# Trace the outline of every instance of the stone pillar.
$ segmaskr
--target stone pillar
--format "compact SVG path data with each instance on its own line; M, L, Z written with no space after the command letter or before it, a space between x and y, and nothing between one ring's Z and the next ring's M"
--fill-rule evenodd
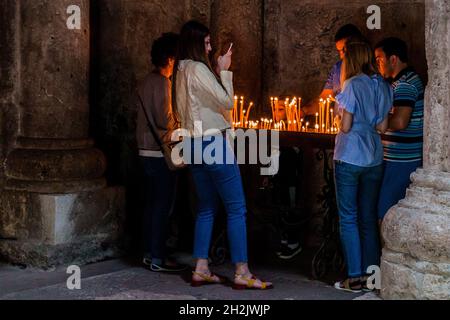
M16 52L15 48L17 42L16 31L17 20L16 15L17 4L13 1L2 1L0 4L0 11L2 15L2 19L0 19L0 40L1 48L0 71L0 164L3 164L8 152L12 147L15 135L17 131L18 115L18 110L15 103L18 97L15 92L15 83L17 83L17 76L15 72L17 66L17 62L15 58ZM0 189L4 184L4 166L0 165ZM9 44L8 46L3 44Z
M259 0L252 0L248 1L238 0L217 0L212 2L211 13L211 30L213 43L213 47L218 50L223 54L228 50L229 43L233 41L233 62L230 70L234 72L234 86L236 94L246 96L246 106L251 100L256 104L250 116L253 114L255 120L257 111L261 110L262 86L262 67L263 51L262 47L263 35L263 1Z
M90 4L89 0L50 0L44 1L23 0L7 2L8 21L10 30L15 30L12 42L5 45L15 53L13 57L15 68L12 72L14 76L12 105L18 110L19 120L14 147L5 160L5 184L0 199L0 254L15 263L28 264L44 267L67 262L84 263L115 254L115 243L120 233L120 222L124 207L122 190L118 188L107 188L103 175L106 167L106 160L102 153L94 147L94 142L88 138L89 122ZM81 30L69 30L66 23L69 16L66 11L71 4L79 6L81 13Z
M428 65L429 81L426 91L425 105L424 156L424 167L412 175L413 182L407 192L406 198L388 212L382 226L382 233L386 243L383 252L381 269L382 275L382 287L381 294L384 299L450 299L450 159L449 155L450 147L450 81L448 76L450 72L450 57L448 53L450 49L450 0L430 0L425 2L426 10L426 46Z

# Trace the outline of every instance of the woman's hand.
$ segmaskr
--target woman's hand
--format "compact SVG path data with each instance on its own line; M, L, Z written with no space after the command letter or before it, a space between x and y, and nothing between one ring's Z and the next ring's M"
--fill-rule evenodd
M231 46L230 48L226 54L218 57L218 64L217 64L219 72L220 71L226 71L230 68L232 60L232 55Z

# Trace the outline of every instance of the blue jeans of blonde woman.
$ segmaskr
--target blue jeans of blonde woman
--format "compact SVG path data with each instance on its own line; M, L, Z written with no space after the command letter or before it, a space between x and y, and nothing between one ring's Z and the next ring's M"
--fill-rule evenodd
M198 205L194 241L194 257L198 259L208 259L210 245L215 215L217 214L219 203L223 202L227 215L227 230L232 262L235 263L247 263L246 205L240 172L236 159L230 145L224 137L219 135L212 137L212 141L202 141L202 138L194 139L190 139L191 155L202 153L217 139L219 148L211 153L204 152L225 160L230 158L232 163L226 163L226 161L218 161L208 165L204 159L198 163L194 163L189 166L192 173L198 199ZM218 153L222 153L223 157L220 157Z
M378 226L377 206L378 198L383 177L383 165L372 167L362 167L350 164L340 161L335 161L335 173L336 195L339 217L341 241L349 278L357 278L366 275L369 265L380 265L380 248Z

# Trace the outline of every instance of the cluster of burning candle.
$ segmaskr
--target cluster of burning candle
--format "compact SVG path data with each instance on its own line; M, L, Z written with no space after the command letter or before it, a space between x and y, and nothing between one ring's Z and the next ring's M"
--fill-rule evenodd
M241 96L242 97L234 96L234 107L232 111L232 117L233 127L258 129L317 133L335 134L338 130L334 124L334 114L333 109L330 105L334 100L331 96L325 100L321 99L319 103L319 112L316 114L314 127L309 122L304 120L301 116L301 104L302 100L300 97L286 98L283 103L276 97L271 97L270 102L272 115L272 119L262 118L259 120L250 120L250 113L254 104L251 101L246 109L245 104L245 98Z
M258 126L259 122L251 121L249 121L249 118L251 110L253 106L253 101L252 103L251 101L246 110L244 105L245 99L242 95L239 102L239 96L235 96L234 99L234 106L232 112L232 119L233 125L234 127L251 128L259 128Z
M330 106L331 102L335 100L330 96L326 99L320 99L319 104L319 113L316 113L315 130L316 132L333 134L338 132L338 130L334 123L334 110Z
M275 130L292 131L302 131L303 120L301 117L301 103L302 99L295 97L291 99L287 97L284 101L284 110L283 109L278 98L276 96L275 98L271 97L270 99L272 115L272 118L275 119L274 128ZM281 116L284 111L285 117Z

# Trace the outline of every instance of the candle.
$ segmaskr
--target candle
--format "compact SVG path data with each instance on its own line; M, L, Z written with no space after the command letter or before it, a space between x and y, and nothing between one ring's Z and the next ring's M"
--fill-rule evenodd
M245 97L241 96L240 105L240 115L239 120L242 124L244 120L243 116L244 116L243 110L244 112L244 98Z
M322 120L320 124L321 133L322 131L323 133L325 128L325 124L326 118L325 120L326 106L326 100L324 100L323 103L321 111L322 111L321 120Z
M322 121L322 113L323 99L321 98L319 102L319 114L318 121L315 123L319 125L319 129L320 128Z
M325 128L328 132L329 127L329 123L330 109L330 100L328 97L327 101L326 116L326 123Z
M238 121L237 116L237 111L238 101L238 97L236 96L234 96L234 103L232 116L234 124L235 123Z
M270 98L271 104L272 118L275 119L275 115L274 104L274 98L272 97Z
M331 129L332 134L334 132L333 127L334 129L334 119L333 115L334 116L333 112L334 112L332 108L330 108L330 126L332 130Z
M246 121L248 121L251 109L253 105L253 102L250 102L247 112Z
M319 123L319 113L316 113L316 123L315 123L318 127ZM320 105L319 106L320 108Z
M273 117L274 121L277 121L278 117L277 111L278 105L278 98L275 97L274 99L273 110Z

